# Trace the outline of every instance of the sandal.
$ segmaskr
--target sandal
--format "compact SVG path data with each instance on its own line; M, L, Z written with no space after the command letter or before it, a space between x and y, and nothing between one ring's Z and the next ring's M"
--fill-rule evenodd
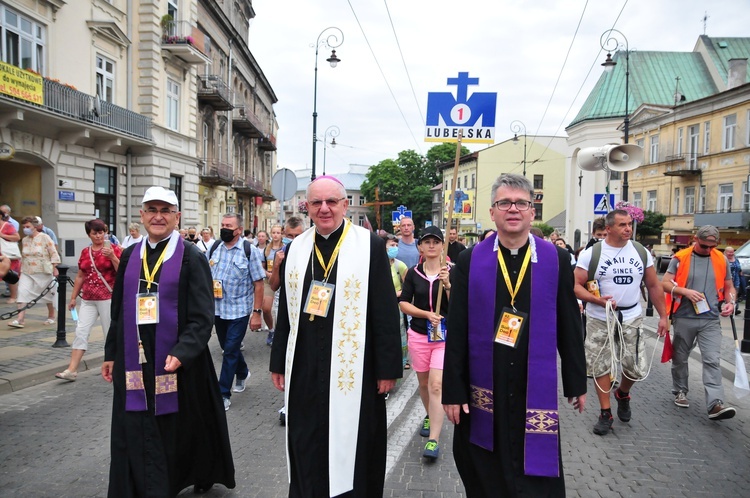
M49 318L43 322L45 323L43 324L48 325L53 325L55 324L55 320L51 318Z
M77 377L77 372L72 372L67 369L66 369L62 372L54 374L56 378L69 381L76 381Z
M22 322L21 324L18 320L14 320L8 324L10 326L8 327L19 328L24 328L25 326Z

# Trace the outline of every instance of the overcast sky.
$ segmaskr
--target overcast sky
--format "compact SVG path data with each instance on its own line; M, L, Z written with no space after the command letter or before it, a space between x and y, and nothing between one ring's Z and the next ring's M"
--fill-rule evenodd
M511 122L518 119L525 124L528 135L565 135L564 128L575 116L601 72L605 55L600 46L600 35L614 26L628 38L630 51L692 51L699 36L704 33L704 13L708 14L705 33L710 36L749 36L750 3L746 0L554 0L484 0L253 0L256 17L250 24L250 48L279 100L274 106L278 124L278 166L298 170L311 166L313 94L316 38L328 26L340 27L345 39L336 50L342 62L334 69L326 63L331 49L321 46L318 57L318 135L321 139L329 125L339 126L338 147L327 149L326 170L334 173L346 170L349 164L373 165L408 148L423 154L434 144L423 141L428 92L455 91L445 81L462 70L481 80L471 91L497 92L496 143L512 138ZM323 171L323 143L318 145L317 174ZM468 147L476 151L487 145L474 144Z

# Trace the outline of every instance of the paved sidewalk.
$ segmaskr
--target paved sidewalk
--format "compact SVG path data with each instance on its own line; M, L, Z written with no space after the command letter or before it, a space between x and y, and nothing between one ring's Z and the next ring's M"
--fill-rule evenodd
M23 329L12 328L7 325L17 317L0 321L0 395L19 390L45 382L54 378L54 374L67 368L70 359L71 347L53 347L56 341L58 324L48 325L43 323L47 316L47 308L45 303L38 303L27 311ZM92 330L87 351L79 368L79 372L91 369L99 370L103 357L104 336L98 319ZM72 344L76 324L71 320L70 312L66 309L65 333L68 345ZM7 298L0 298L0 316L16 310L16 304L7 304ZM67 303L70 298L71 286L66 284Z

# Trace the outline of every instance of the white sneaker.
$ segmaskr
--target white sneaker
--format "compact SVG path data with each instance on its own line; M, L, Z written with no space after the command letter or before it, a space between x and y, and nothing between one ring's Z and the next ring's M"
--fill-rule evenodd
M244 392L246 388L246 382L249 378L250 376L248 373L248 377L244 379L241 379L237 378L233 390L233 392L238 393Z
M223 398L223 402L225 411L228 411L231 404L231 402L229 398Z

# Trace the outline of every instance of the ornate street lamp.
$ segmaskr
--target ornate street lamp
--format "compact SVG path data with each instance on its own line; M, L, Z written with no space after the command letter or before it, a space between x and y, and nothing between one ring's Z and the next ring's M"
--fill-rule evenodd
M343 32L338 27L328 27L321 32L315 44L315 62L314 85L313 127L312 146L312 162L311 181L315 180L316 176L316 153L317 131L317 87L318 65L318 56L319 48L323 45L332 49L331 56L325 60L334 68L335 68L340 60L336 55L336 51L334 49L340 46L344 40Z
M524 141L523 170L523 176L526 177L527 151L526 128L524 123L518 120L516 120L511 123L510 128L514 135L513 140L514 144L518 144L518 133L521 132L523 133Z
M624 137L624 143L628 145L629 137L629 114L628 110L629 92L629 47L627 38L619 31L615 29L610 29L602 34L600 41L601 48L608 52L605 62L601 64L607 72L611 72L617 63L612 59L611 54L614 50L618 49L621 44L618 37L623 40L625 47L625 96ZM628 202L628 171L623 171L622 196L622 201Z
M323 141L324 145L324 154L323 171L323 175L327 174L326 173L326 156L327 146L329 145L333 148L335 148L337 144L335 139L340 133L339 127L335 125L332 125L327 128L325 132ZM328 143L329 138L332 140Z

